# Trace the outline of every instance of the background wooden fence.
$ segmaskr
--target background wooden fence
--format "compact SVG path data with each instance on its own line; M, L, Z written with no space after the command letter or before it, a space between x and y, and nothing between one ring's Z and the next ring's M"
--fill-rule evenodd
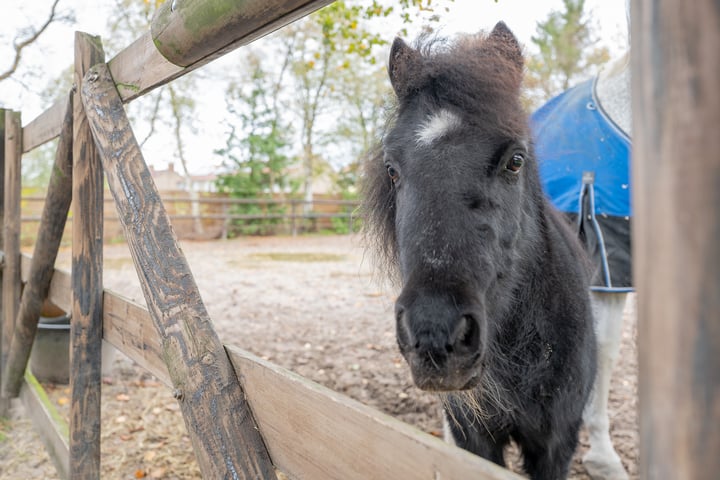
M160 195L173 224L175 232L179 239L203 240L224 239L239 235L296 235L301 233L331 231L340 234L357 232L362 223L357 201L343 199L330 195L317 195L311 203L295 198L253 199L240 199L221 194L200 194L198 198L191 198L183 191L161 191ZM34 244L46 199L45 195L32 194L21 197L21 244L26 246ZM110 242L124 240L122 227L108 191L104 195L104 240ZM72 240L71 217L63 237L63 244L68 246Z

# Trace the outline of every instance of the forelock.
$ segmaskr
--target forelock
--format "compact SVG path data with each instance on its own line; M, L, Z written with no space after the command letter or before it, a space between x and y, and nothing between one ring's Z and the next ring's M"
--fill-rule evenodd
M420 146L426 146L430 145L437 140L445 136L460 127L462 123L459 116L446 109L442 108L437 111L431 113L425 121L421 123L415 133L416 142Z

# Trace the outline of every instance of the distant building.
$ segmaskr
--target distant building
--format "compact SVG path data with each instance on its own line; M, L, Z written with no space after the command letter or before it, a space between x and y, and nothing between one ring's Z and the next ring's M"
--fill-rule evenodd
M216 192L215 181L218 176L214 174L198 175L190 175L190 189L187 188L186 178L175 170L173 163L169 163L168 168L164 170L157 170L150 165L150 172L159 191L183 191L206 192Z
M216 186L217 174L206 174L204 175L191 175L191 190L198 192L208 192L206 193L216 192Z

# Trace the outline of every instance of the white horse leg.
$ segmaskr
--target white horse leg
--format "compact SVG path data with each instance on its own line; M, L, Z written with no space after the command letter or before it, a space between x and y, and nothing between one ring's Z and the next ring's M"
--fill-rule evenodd
M626 293L591 292L598 348L598 370L592 394L584 413L584 422L589 432L590 450L583 456L583 463L589 475L596 480L626 480L628 476L617 453L614 449L609 435L608 398L612 371L616 363L619 351L622 327L623 312L627 296Z

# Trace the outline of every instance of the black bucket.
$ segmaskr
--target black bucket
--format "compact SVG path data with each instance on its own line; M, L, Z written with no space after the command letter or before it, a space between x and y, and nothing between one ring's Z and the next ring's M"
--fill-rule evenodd
M51 318L40 316L37 333L31 353L30 368L34 376L41 382L45 382L61 384L69 384L70 321L70 317L66 315Z

